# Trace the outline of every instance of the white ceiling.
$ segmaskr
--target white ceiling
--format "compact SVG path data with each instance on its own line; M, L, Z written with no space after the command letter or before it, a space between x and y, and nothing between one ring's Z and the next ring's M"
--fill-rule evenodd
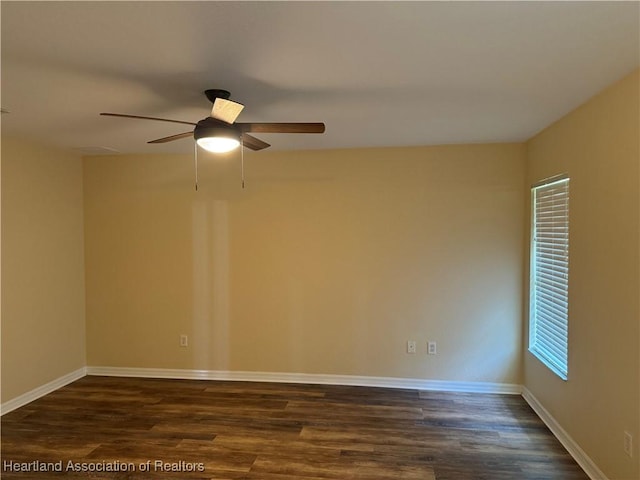
M122 152L191 152L194 144L188 138L164 145L147 145L145 141L189 130L189 126L97 116L100 111L116 112L197 121L207 116L211 105L202 93L207 87L231 90L231 98L247 105L238 121L325 121L327 129L325 135L255 135L273 144L272 149L356 147L523 141L640 65L640 2L622 2L13 2L1 1L2 78L1 105L11 113L2 115L2 133L37 137L42 141L73 148L109 147Z

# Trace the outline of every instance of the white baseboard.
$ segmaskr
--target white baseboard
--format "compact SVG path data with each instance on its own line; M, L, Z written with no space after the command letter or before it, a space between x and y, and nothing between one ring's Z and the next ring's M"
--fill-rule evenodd
M385 377L290 373L202 370L144 368L109 367L89 366L87 370L87 375L183 379L191 379L291 383L321 384L413 389L439 391L509 394L521 394L521 385L511 384L480 382L464 382Z
M83 367L75 371L71 372L32 390L21 395L0 405L0 416L10 412L27 404L62 387L79 379L86 375L86 367Z
M606 476L584 451L560 425L531 392L526 387L522 387L522 396L566 449L569 453L585 472L591 480L609 480Z

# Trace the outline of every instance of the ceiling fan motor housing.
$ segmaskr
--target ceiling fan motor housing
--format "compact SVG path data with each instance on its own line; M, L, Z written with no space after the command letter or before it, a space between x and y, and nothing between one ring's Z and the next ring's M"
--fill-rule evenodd
M232 138L239 141L241 133L238 129L232 125L222 122L211 117L209 117L199 121L194 129L193 135L196 141L202 138L209 137L219 137Z

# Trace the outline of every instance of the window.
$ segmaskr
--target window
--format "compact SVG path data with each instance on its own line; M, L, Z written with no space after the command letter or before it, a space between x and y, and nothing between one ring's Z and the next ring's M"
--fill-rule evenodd
M563 379L567 380L568 370L568 288L569 266L569 178L561 176L543 182L532 187L532 218L530 304L529 349L537 358Z

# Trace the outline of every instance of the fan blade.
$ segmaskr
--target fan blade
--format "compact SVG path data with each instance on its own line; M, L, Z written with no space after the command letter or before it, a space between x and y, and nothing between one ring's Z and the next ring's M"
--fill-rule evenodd
M273 133L324 133L325 129L324 123L237 123L236 125L240 128L242 132Z
M265 149L271 145L261 140L246 133L242 133L242 142L243 146L255 151Z
M195 126L196 123L177 120L168 119L153 117L124 114L112 113L106 113L104 112L99 114L103 116L108 116L138 119L151 120L168 122L182 124L191 125Z
M229 124L233 124L245 106L239 103L222 98L216 98L211 111L211 117L225 122Z
M184 138L191 137L193 136L193 131L188 131L190 132L186 132L174 135L161 138L150 141L146 143L152 144L161 143L165 143Z

